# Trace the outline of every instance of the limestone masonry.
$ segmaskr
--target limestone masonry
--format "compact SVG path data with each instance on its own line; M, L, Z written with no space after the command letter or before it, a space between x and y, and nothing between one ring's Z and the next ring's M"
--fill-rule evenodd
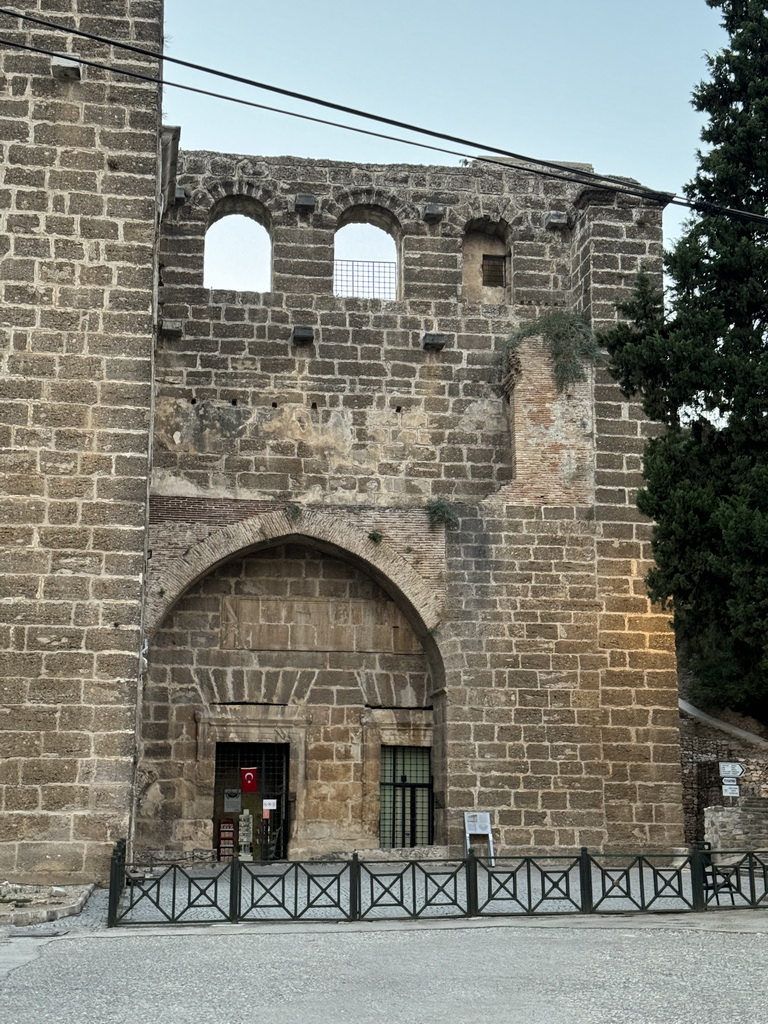
M511 331L552 309L585 313L597 331L611 324L639 269L660 273L661 207L605 189L543 177L524 167L372 165L178 151L178 129L161 129L157 87L84 66L80 80L55 77L49 57L0 49L0 285L2 289L0 443L6 463L0 730L0 876L22 880L102 878L113 841L127 835L134 853L172 857L225 848L228 825L248 806L257 819L256 854L294 858L381 848L463 848L463 811L490 811L497 845L507 850L675 848L683 842L677 690L672 634L645 596L650 527L634 506L648 424L600 367L587 366L586 380L560 393L542 337L523 341L515 388L502 388L502 354ZM235 213L259 222L272 240L270 292L211 291L202 284L206 231ZM391 234L397 249L394 300L334 295L334 235L349 223L371 223ZM58 22L158 50L163 43L160 0L43 0L25 6ZM70 47L84 57L158 74L156 61L79 38ZM16 22L2 31L13 40L63 51L62 36ZM241 792L238 770L257 769L259 793Z

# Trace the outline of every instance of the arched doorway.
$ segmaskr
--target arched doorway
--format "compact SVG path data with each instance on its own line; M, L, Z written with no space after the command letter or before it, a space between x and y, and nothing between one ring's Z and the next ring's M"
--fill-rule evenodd
M254 823L253 855L301 858L356 849L420 845L433 841L433 775L440 772L433 725L436 653L427 651L401 605L354 560L304 537L292 537L232 556L192 584L165 616L150 647L142 713L140 780L135 836L136 851L188 852L197 849L221 849L233 822L237 833L241 816L247 809ZM240 785L240 768L256 769L257 782L252 794Z

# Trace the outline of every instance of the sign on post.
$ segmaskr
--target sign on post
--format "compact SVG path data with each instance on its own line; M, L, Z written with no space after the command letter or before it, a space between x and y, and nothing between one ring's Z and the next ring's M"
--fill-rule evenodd
M735 779L727 778L722 779L722 792L724 796L731 797L738 797L740 794L740 788L738 783Z
M737 762L719 762L719 768L721 777L725 779L736 779L742 776L745 771L743 765Z
M495 866L495 857L491 824L490 813L486 812L464 812L465 838L465 847L467 855L470 849L472 836L483 836L487 837L491 866Z

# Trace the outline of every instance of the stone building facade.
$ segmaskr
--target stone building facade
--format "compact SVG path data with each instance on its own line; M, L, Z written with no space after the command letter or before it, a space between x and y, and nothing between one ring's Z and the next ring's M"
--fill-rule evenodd
M217 845L220 822L234 812L236 769L255 760L272 808L273 853L295 857L429 843L461 851L464 811L490 811L497 844L507 850L676 848L683 840L676 667L667 618L649 607L643 581L649 558L649 527L634 507L648 425L600 367L589 366L584 380L560 392L541 336L521 342L515 387L502 387L503 355L511 330L552 309L582 312L598 330L612 322L639 269L660 272L661 207L611 190L542 177L530 167L369 165L177 151L178 132L160 129L156 89L86 67L77 82L53 77L50 58L3 49L3 291L2 443L10 463L3 535L12 558L4 583L0 870L5 876L89 878L102 873L113 840L128 834L134 851L181 855ZM233 213L258 221L270 235L272 284L266 293L211 290L202 284L206 232ZM334 236L341 226L371 222L391 234L397 249L396 298L388 300L333 295ZM121 18L102 18L93 0L42 0L38 8L56 19L157 49L161 38L161 2L124 0ZM104 60L104 45L80 40L70 48ZM16 26L14 38L50 41L44 32ZM149 57L130 58L154 74Z

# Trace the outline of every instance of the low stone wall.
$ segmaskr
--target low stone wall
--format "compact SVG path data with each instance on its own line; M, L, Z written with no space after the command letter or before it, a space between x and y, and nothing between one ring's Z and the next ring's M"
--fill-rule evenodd
M768 851L768 798L739 797L733 806L725 807L715 806L706 808L704 812L704 838L712 845L713 849L755 851Z
M681 744L685 837L688 843L705 838L720 846L720 839L712 840L708 832L717 826L707 823L721 820L715 812L735 812L744 801L757 798L760 803L768 803L768 746L758 735L753 742L682 714L681 719ZM736 761L744 767L744 773L739 780L741 793L736 805L724 806L732 800L723 796L719 765L723 761ZM725 834L740 834L734 818L733 828L727 826ZM722 821L730 821L732 816L726 814Z

